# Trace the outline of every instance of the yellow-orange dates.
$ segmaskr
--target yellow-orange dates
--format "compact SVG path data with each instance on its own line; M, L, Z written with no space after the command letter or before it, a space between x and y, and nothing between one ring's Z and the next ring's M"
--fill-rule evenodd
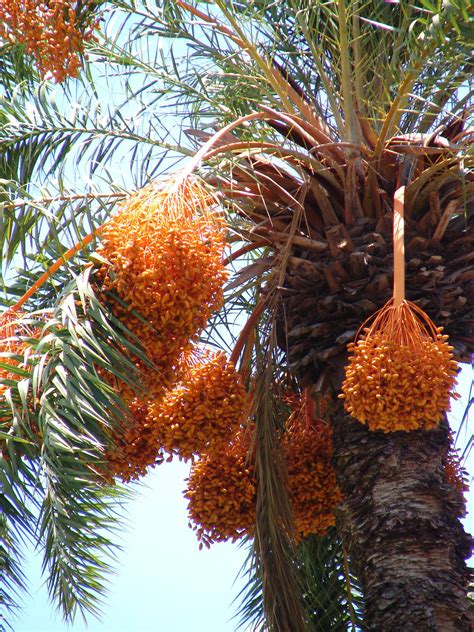
M82 16L80 25L76 11L78 2L69 0L0 0L0 38L8 43L23 44L27 53L33 57L41 77L48 77L49 73L56 82L62 82L68 77L77 77L82 64L81 55L84 51L84 43L92 39L99 23L90 11L87 17L84 10L88 4L92 6L93 2L89 0L82 2Z
M124 415L124 419L116 422L113 428L109 430L110 442L105 454L106 466L104 470L105 478L119 477L124 483L146 475L148 468L163 462L165 458L162 447L159 442L159 438L153 427L148 423L147 416L148 407L147 402L135 398L128 403L128 409Z
M196 455L209 454L224 448L248 417L248 404L246 392L238 373L223 352L202 352L188 359L182 380L148 407L148 423L155 428L161 443L170 454L176 454L182 459L189 459Z
M166 190L160 189L157 184L150 184L129 197L104 225L102 235L102 245L97 252L111 264L102 266L96 276L113 312L137 337L157 368L156 380L161 379L165 388L175 376L177 361L190 343L206 325L210 315L223 304L223 284L228 275L222 262L225 243L225 223L215 209L216 201L197 180L188 179L175 185L169 184Z
M335 525L335 516L333 512L342 499L342 494L337 484L335 472L331 462L333 450L331 429L325 421L307 415L313 408L312 402L303 400L302 404L296 408L289 420L289 424L282 441L283 453L287 466L289 495L292 506L296 537L297 541L312 534L324 535L329 527Z
M371 430L381 430L385 432L436 428L445 412L449 410L451 392L456 383L457 364L453 359L452 350L440 328L436 328L423 311L406 301L401 307L394 307L391 302L381 310L371 327L366 329L357 342L349 345L350 357L340 397L344 398L345 409L359 421L368 425Z
M248 462L248 442L240 434L230 445L219 454L206 456L194 463L192 467L185 496L188 500L188 511L191 527L196 531L200 546L209 547L212 543L230 540L234 541L245 535L253 532L255 521L255 505L256 483L253 469Z

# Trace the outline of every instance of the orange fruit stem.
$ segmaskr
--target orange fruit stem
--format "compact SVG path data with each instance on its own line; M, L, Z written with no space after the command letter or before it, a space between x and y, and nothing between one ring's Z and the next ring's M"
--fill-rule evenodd
M75 254L91 242L102 230L104 225L101 225L73 246L65 253L37 279L31 287L8 311L14 312L19 310L34 293L66 262L72 258Z

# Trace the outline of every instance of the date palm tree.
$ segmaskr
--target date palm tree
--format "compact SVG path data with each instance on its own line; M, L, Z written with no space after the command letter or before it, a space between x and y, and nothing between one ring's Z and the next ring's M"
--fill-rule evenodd
M361 629L388 632L401 629L450 631L470 629L467 559L470 542L460 522L465 508L462 495L444 474L450 436L446 418L435 430L372 432L344 412L339 396L347 358L346 347L361 325L392 296L394 196L402 189L406 223L406 295L448 333L458 361L469 362L472 351L472 259L474 187L469 120L472 93L470 85L472 28L468 2L364 2L360 0L208 3L114 1L101 37L90 45L89 73L76 86L66 86L59 106L44 87L35 95L14 96L1 103L6 122L1 130L0 147L29 162L43 158L43 171L35 170L36 181L53 190L41 195L10 182L2 233L5 305L13 304L44 268L102 223L123 191L108 169L119 153L136 174L135 187L169 168L178 155L195 155L193 167L216 192L230 219L236 275L227 287L225 307L206 334L215 344L235 313L248 313L248 320L234 346L232 358L253 375L256 466L258 487L255 535L250 550L241 615L244 624L277 631ZM32 380L19 383L42 394L38 413L48 433L38 453L30 436L22 437L26 458L3 457L5 563L11 583L21 585L15 537L39 524L52 592L69 617L78 609L93 611L105 564L96 554L109 544L98 528L109 526L118 486L96 486L89 464L100 463L101 428L111 424L110 410L120 417L120 399L90 367L100 356L102 368L133 384L135 375L125 352L147 355L97 299L87 272L81 272L93 242L51 276L52 282L30 298L31 327L46 319L41 338L29 340L39 358ZM334 432L334 466L345 498L337 509L337 529L296 546L291 537L291 506L285 486L285 463L278 440L281 428L280 395L289 381L310 393L319 408L323 402ZM122 107L106 110L99 97L102 67L122 89ZM29 415L20 387L3 405L20 421ZM84 191L84 178L65 187L72 160L89 168L90 190ZM176 142L168 135L166 113L172 111L184 120ZM8 266L23 253L22 273L13 284ZM164 37L164 49L156 46L156 38ZM58 190L51 179L60 172Z

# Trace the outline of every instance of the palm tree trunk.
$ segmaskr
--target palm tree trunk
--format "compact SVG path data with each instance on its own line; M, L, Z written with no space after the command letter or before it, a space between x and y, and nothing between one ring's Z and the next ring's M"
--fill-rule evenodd
M398 432L393 433L373 432L344 413L341 405L333 419L335 466L345 499L338 513L338 528L364 592L366 607L366 632L467 632L472 631L467 594L468 573L465 562L470 553L470 538L465 532L459 519L465 512L464 501L460 493L446 481L442 462L449 445L447 421L434 431Z

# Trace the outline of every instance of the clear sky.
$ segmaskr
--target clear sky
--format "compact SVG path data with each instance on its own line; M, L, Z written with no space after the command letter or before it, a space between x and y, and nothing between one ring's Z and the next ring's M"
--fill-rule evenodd
M144 481L135 499L128 504L128 525L124 525L121 541L124 548L117 563L117 575L113 578L102 621L91 620L87 628L80 620L70 628L57 617L48 601L45 589L41 589L40 559L32 559L27 568L32 596L25 598L25 608L15 628L16 632L129 632L232 632L237 624L232 618L235 611L232 601L239 592L239 584L233 583L245 558L246 551L233 544L216 544L211 549L199 551L194 532L187 525L186 502L182 495L189 466L177 461L157 467ZM459 391L464 396L457 402L453 402L451 421L453 428L457 428L467 404L472 373L471 367L465 367L460 378ZM458 446L467 444L470 432L462 430ZM470 515L465 520L468 531L474 532L474 519ZM469 469L474 472L474 463L471 455ZM474 496L470 491L469 500L472 509Z
M235 630L235 622L230 621L234 611L230 604L238 591L233 583L245 557L245 551L236 544L217 544L209 550L198 550L198 543L194 533L188 526L186 506L187 502L182 495L189 466L178 461L164 464L147 476L135 499L127 504L128 524L124 524L121 542L124 548L118 559L117 574L113 579L101 622L91 619L87 628L80 619L70 628L54 613L45 589L41 589L40 558L32 559L26 570L30 581L31 596L25 599L25 608L15 628L16 632L57 632L69 629L78 632L229 632Z

